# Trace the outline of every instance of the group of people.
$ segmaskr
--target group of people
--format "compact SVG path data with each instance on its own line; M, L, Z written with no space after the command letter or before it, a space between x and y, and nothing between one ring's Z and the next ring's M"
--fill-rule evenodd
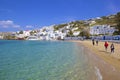
M114 53L114 50L115 48L113 43L111 43L110 48L111 49L111 53ZM94 40L95 39L92 39L92 43L94 47L96 41L96 43L97 47L98 45L98 39ZM106 52L107 50L109 45L107 41L105 41L104 45Z
M114 45L113 43L110 45L111 53L114 53L114 48L115 50ZM104 45L107 52L107 49L109 45L107 41L105 41Z
M92 43L94 47L96 41L96 43L97 47L98 45L98 39L94 40L95 39L92 39Z

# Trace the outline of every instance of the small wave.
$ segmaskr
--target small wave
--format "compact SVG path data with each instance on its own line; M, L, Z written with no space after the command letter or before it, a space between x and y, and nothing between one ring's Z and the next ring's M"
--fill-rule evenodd
M98 69L95 65L95 71L97 78L97 80L102 80L102 76L100 72L99 67Z

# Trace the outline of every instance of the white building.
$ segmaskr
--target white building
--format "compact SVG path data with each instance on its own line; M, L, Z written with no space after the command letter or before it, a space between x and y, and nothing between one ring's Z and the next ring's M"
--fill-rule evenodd
M26 31L23 31L24 36L30 36L30 30Z
M90 28L90 34L93 35L99 35L101 34L106 35L104 34L112 35L116 29L114 27L110 27L110 25L96 25L98 26L94 26Z
M20 34L15 36L18 38L24 38L26 36L24 34Z
M3 37L4 36L0 35L0 39L3 39Z
M74 28L72 28L72 31L78 30L78 27Z
M49 27L44 27L39 30L41 32L37 33L38 38L42 40L51 40L64 39L64 38L66 35L66 33L62 33L62 30L60 30L54 31L54 30L53 26L47 26Z
M77 31L73 32L74 37L75 36L78 36L80 33L80 31Z
M89 25L92 25L96 23L96 21L90 21Z
M67 28L65 29L70 29L70 25L69 25L65 27Z

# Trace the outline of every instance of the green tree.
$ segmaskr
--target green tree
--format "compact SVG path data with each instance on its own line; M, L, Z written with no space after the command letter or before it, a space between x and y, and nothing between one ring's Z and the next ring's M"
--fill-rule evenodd
M59 30L58 26L54 26L54 30L57 31L55 30Z
M47 30L45 29L43 29L43 32Z
M85 30L82 30L79 35L80 36L88 38L90 37L90 35L89 31Z
M109 17L104 16L100 17L105 20L110 18L107 18Z
M23 34L23 33L22 29L19 33L19 34Z
M114 35L118 35L119 33L120 32L116 31L112 34Z
M4 39L11 40L15 40L16 38L16 36L8 35L4 37Z
M30 35L33 35L34 33L34 31L32 31L31 30Z
M83 37L84 36L84 32L82 31L81 31L78 36L82 36Z
M70 30L67 35L67 37L72 37L73 36L73 32Z

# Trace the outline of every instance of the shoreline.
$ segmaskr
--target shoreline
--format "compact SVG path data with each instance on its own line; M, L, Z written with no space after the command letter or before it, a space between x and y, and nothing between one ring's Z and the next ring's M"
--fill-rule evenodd
M82 41L78 41L74 40L69 42L75 42L79 45L85 46L84 47L86 51L87 52L88 52L90 59L92 63L95 67L95 69L99 71L101 74L103 78L104 79L99 79L102 80L120 80L120 75L119 77L120 71L120 64L119 66L120 62L120 56L117 56L120 54L119 51L119 44L115 43L114 42L115 48L115 53L111 54L110 51L110 49L106 52L103 45L104 45L104 42L99 42L98 46L95 45L95 46L92 45L92 41L88 40ZM109 41L109 45L108 49L110 47L110 43L111 44Z
M120 63L120 49L119 48L120 44L114 43L115 47L115 52L113 53L110 52L110 46L111 42L108 42L109 44L107 52L105 51L104 46L104 42L99 42L98 46L95 45L95 46L92 45L92 41L88 40L82 41L78 41L74 40L69 42L75 42L80 43L81 46L81 44L91 52L94 54L95 54L101 58L105 61L109 63L114 66L120 71L120 65L119 66ZM117 64L118 62L119 64Z

